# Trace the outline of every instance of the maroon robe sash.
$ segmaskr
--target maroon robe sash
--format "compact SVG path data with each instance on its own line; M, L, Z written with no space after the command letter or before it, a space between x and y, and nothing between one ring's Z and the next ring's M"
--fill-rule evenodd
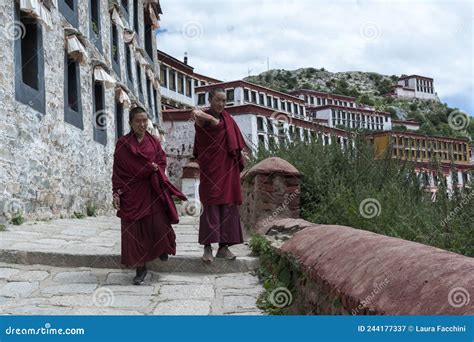
M241 152L246 146L245 141L238 126L229 113L224 110L221 114L221 120L217 126L212 126L202 127L195 125L196 130L193 154L197 160L200 167L200 180L199 193L201 202L205 205L236 204L241 204L242 200L240 180L240 172L244 167L244 161Z
M113 173L112 177L113 193L120 195L120 209L117 213L117 216L127 221L135 221L152 214L158 211L157 206L163 205L169 217L171 223L178 223L179 219L172 195L186 201L186 197L170 182L165 174L166 162L166 155L162 149L159 141L146 131L143 141L139 144L135 136L132 132L121 137L117 142L114 157ZM158 171L153 170L152 161L158 165Z

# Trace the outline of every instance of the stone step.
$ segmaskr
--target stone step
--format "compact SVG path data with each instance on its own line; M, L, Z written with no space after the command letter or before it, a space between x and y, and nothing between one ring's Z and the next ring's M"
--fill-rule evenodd
M0 260L4 262L23 264L42 264L51 266L68 267L125 268L120 263L120 220L116 217L101 216L82 219L67 219L47 221L31 222L18 226L9 226L6 231L0 233ZM158 259L148 264L150 269L159 272L229 273L253 271L258 265L258 259L252 256L248 244L243 244L229 247L238 259L231 261L217 259L210 265L203 263L200 258L203 251L202 246L198 244L198 218L192 217L182 217L179 224L173 225L176 235L177 249L176 256L170 256L168 262L162 262Z
M127 268L120 263L120 255L116 254L73 254L53 252L15 250L5 250L0 250L0 261L7 263L33 265L37 264L60 267L86 267L97 268L120 269ZM157 259L152 262L147 263L147 267L152 271L170 273L180 272L191 273L208 273L212 274L229 273L240 273L253 271L257 268L259 263L258 258L252 257L239 257L235 260L231 261L215 258L213 263L207 264L201 261L200 257L192 256L170 256L168 262L163 262Z

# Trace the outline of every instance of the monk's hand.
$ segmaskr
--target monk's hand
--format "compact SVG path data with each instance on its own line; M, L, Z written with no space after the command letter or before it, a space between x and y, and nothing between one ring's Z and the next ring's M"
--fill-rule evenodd
M245 161L248 161L250 158L249 153L246 151L242 151L241 153L243 158L244 158Z
M120 210L120 198L118 194L114 194L113 197L113 205L115 209Z
M158 165L155 163L153 162L151 163L154 169L154 171L158 171L159 169Z
M207 123L211 125L211 126L215 126L219 124L219 119L217 119L213 116L204 112L203 111L198 109L195 109L191 112L192 118L196 123L198 126L202 127Z

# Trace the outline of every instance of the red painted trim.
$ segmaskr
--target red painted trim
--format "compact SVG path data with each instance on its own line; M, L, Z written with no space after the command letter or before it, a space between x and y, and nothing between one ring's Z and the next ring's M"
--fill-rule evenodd
M305 105L305 101L297 97L280 92L258 85L246 81L240 80L234 80L236 81L225 82L209 85L197 87L195 89L195 93L204 92L208 92L214 88L236 88L240 87L262 92L266 93L268 95L278 96L279 98L289 100L297 103L304 106Z
M425 77L426 76L414 75L410 75L408 76L404 76L399 78L399 80L403 80L413 78L423 79L431 81L433 81L433 78Z
M207 76L201 75L203 74L194 73L194 75L197 79L208 82L212 84L218 83L222 83L222 81L220 80L215 79Z
M296 96L300 94L303 95L312 95L317 97L321 97L331 99L337 99L350 102L355 102L356 98L342 95L323 92L321 92L313 90L303 89L299 89L301 90L297 90L289 92L291 94Z
M372 110L361 108L357 108L333 105L326 105L322 106L306 106L306 110L309 111L316 111L316 112L327 109L339 109L343 110L347 112L356 112L354 113L360 112L367 113L375 115L375 114L387 116L390 116L390 113L386 112Z
M157 50L158 52L158 61L182 72L191 75L195 74L194 73L194 68L182 62L174 57L163 52L164 51Z

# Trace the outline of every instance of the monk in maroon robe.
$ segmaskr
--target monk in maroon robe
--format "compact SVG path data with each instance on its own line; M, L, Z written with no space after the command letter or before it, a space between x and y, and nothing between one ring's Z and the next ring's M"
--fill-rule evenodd
M177 212L171 197L172 194L185 201L185 196L171 184L165 174L166 162L166 156L157 138L147 132L148 116L142 108L138 107L130 110L129 119L131 129L130 133L121 137L117 142L114 157L113 174L112 178L114 206L118 211L117 216L121 218L121 263L131 267L137 267L136 275L133 281L136 285L142 284L147 273L145 262L154 260L158 257L163 261L167 260L169 254L176 255L176 236L170 224L178 222Z
M248 149L238 126L230 114L225 111L226 97L225 91L221 89L214 89L209 93L210 109L204 112L199 110L193 110L192 115L195 121L195 130L194 155L198 162L200 169L200 178L199 193L201 202L203 206L203 211L200 217L199 234L199 243L204 245L203 261L208 263L213 261L211 243L219 243L219 248L215 257L234 260L235 256L228 248L228 246L243 243L243 236L239 213L239 206L242 202L240 179L240 174L244 166L243 150Z

